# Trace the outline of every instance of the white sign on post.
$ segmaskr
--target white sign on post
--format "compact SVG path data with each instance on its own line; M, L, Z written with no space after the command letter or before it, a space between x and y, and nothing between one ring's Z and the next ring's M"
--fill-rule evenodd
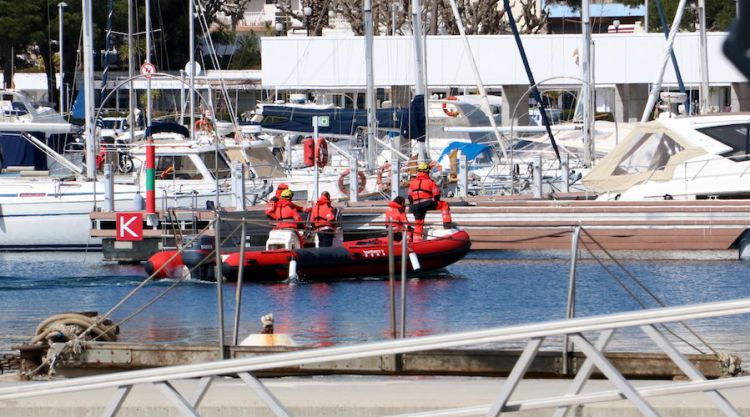
M145 62L141 67L140 70L141 74L146 78L149 79L156 73L156 69L154 65L149 62Z
M316 116L317 122L318 122L317 125L319 127L329 127L329 116Z

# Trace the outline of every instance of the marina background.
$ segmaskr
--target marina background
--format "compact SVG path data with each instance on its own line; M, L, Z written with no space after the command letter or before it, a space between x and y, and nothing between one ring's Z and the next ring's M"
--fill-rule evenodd
M564 319L571 256L565 251L533 252L503 251L472 252L463 260L434 274L408 279L406 291L407 307L406 336L419 336ZM97 311L102 315L147 277L140 266L102 262L100 253L50 253L0 253L0 351L11 351L13 346L29 343L36 326L49 316L67 311ZM381 276L364 279L315 283L244 284L239 340L261 329L260 316L274 313L276 332L290 334L299 345L318 347L385 340L390 337L389 281ZM748 263L736 260L736 251L675 253L670 260L649 259L648 253L633 254L620 262L667 305L673 306L749 297ZM121 326L119 341L143 343L217 344L216 284L196 281L187 281L178 285L159 301ZM598 262L589 258L578 261L576 309L578 317L636 310L641 308ZM693 321L688 324L718 351L733 353L746 357L750 354L750 321L745 315L731 318ZM175 281L162 281L148 284L111 317L119 321L169 287ZM648 351L656 349L642 333L634 330L616 334L609 351ZM236 284L226 282L224 289L226 336L230 341ZM618 271L619 278L648 308L659 307L623 273ZM674 332L707 352L683 327L674 324L669 326ZM561 340L549 340L543 345L548 349L559 349ZM682 342L676 343L685 353L697 353ZM618 272L613 263L606 263L611 272ZM398 299L400 288L397 280L395 288Z

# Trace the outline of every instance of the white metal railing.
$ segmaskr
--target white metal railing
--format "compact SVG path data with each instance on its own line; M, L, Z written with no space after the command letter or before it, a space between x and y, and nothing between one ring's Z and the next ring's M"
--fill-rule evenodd
M663 323L750 313L750 298L734 300L677 307L672 307L507 327L338 347L306 350L255 357L143 370L57 381L0 388L0 401L106 388L117 388L116 393L103 415L114 416L135 384L154 384L186 415L199 416L197 408L216 375L237 374L261 397L277 416L290 416L289 412L251 372L325 362L489 343L514 341L530 339L492 405L436 411L416 414L450 416L482 414L498 415L502 412L553 407L557 408L556 416L563 416L569 406L627 398L645 415L655 416L659 414L644 398L682 393L706 392L725 415L739 416L736 410L717 390L750 386L750 376L708 381L654 326ZM627 327L640 327L674 362L692 381L685 383L649 386L635 389L606 358L603 353L615 330ZM586 360L571 385L567 395L509 402L509 398L527 370L544 339L551 336L568 336L585 355ZM617 390L579 394L595 365L615 386ZM169 381L187 378L201 378L194 397L188 400L173 388ZM583 332L601 332L597 342L592 345Z

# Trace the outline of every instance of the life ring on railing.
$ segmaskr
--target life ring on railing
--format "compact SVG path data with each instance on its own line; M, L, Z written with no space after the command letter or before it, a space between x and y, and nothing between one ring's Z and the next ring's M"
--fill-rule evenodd
M329 158L329 153L326 139L322 137L318 137L316 141L315 153L316 161L317 166L322 168L326 166L328 162Z
M382 192L386 192L390 191L391 187L391 181L390 176L391 164L387 162L379 167L376 178L376 182L378 190ZM384 178L386 179L384 182Z
M346 178L350 173L350 169L345 169L347 170L343 171L338 180L338 186L340 191L344 194L348 196L349 194L349 185L344 183ZM358 181L357 194L361 193L364 191L366 183L366 178L365 174L361 171L357 171Z
M460 114L459 110L455 106L444 101L442 104L442 109L445 114L450 117L456 117L460 115ZM448 96L445 100L454 101L458 101L457 97L453 96Z
M207 132L211 132L212 130L211 124L210 124L208 120L204 119L199 119L195 121L194 127L195 131Z

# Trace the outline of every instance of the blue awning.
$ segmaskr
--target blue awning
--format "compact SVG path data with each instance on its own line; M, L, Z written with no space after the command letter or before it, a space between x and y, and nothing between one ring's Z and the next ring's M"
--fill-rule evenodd
M463 142L451 142L443 151L438 159L439 162L443 157L449 154L454 150L459 150L462 154L466 156L467 160L472 160L480 154L484 152L491 151L492 148L488 145L484 144Z

